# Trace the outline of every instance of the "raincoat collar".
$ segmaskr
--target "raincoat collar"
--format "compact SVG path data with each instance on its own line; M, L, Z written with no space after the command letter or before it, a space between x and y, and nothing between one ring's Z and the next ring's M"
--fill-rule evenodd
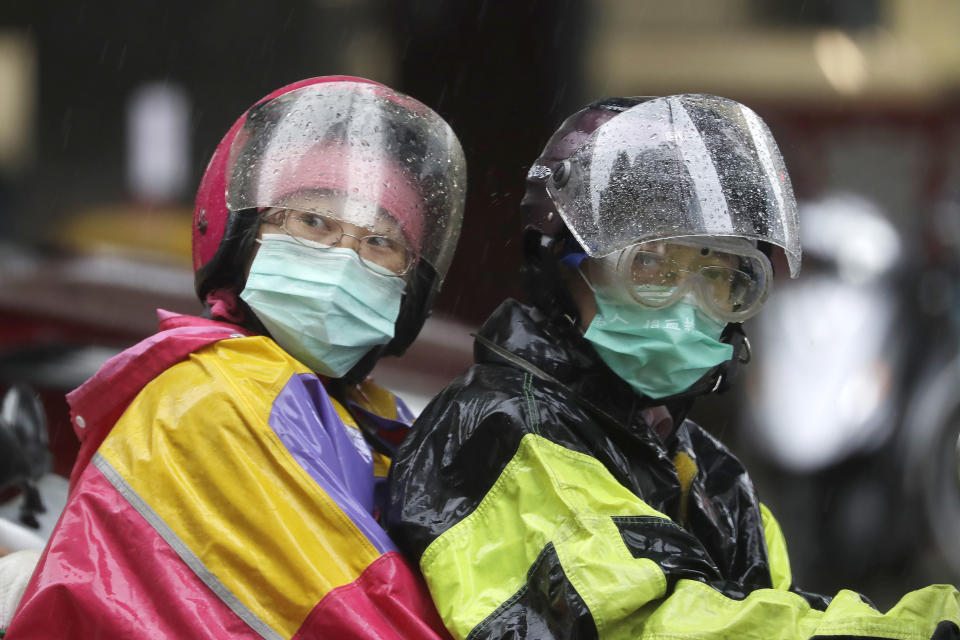
M536 308L522 304L515 300L507 299L493 313L479 330L478 335L492 342L547 373L572 391L599 407L621 424L632 424L638 419L638 412L648 404L602 362L587 341L572 327L559 327ZM510 364L486 347L478 340L473 347L476 363L489 363Z
M71 475L71 488L125 409L146 385L169 367L187 358L192 352L223 339L249 336L250 332L239 326L230 323L158 310L159 329L157 333L109 359L92 378L67 395L72 426L82 444Z

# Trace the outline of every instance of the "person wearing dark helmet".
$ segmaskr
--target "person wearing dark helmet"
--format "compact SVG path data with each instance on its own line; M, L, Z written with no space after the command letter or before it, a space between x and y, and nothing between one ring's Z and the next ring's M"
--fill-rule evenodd
M462 220L466 168L460 144L447 123L425 105L375 82L349 77L323 77L301 81L271 93L244 113L223 138L204 174L196 200L193 240L196 291L205 305L204 318L161 312L159 333L107 362L97 375L67 397L82 449L72 476L70 499L13 619L8 638L447 638L421 579L378 524L391 445L404 434L412 417L401 402L366 378L379 357L401 353L418 334L452 257Z
M884 614L854 592L842 591L832 598L804 592L793 585L784 538L740 462L723 444L685 417L695 399L724 389L750 354L740 323L760 310L771 288L771 251L785 251L789 274L796 277L800 263L796 208L788 175L771 134L755 112L731 100L705 94L646 98L608 99L579 110L560 126L530 170L523 202L525 272L532 305L506 300L481 327L475 342L475 364L427 406L394 458L386 529L411 560L419 564L444 623L456 638L808 638L812 637L957 638L960 602L955 588L942 584L910 593Z

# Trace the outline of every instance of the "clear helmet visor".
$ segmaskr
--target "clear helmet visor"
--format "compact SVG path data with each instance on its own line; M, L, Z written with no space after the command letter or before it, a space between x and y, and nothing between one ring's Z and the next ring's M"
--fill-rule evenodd
M357 237L367 234L397 237L417 259L429 261L442 280L450 264L461 227L466 182L464 156L458 140L446 121L421 103L376 84L333 82L302 87L253 108L231 148L228 164L227 207L233 211L272 208L312 213L334 218Z
M623 112L599 127L569 159L556 169L547 181L547 190L568 228L590 256L601 257L639 242L689 236L727 236L770 242L785 249L792 278L798 274L801 256L796 205L789 177L777 146L767 126L752 110L734 101L709 95L680 95L649 100Z

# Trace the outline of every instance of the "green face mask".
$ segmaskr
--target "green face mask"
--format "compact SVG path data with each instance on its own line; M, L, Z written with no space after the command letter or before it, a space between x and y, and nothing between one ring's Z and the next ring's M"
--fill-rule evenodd
M354 251L346 248L305 246L286 234L263 234L261 245L252 263L247 283L240 296L249 305L280 347L317 373L335 378L343 376L374 347L388 343L393 336L405 285L404 279L378 273L363 265Z
M686 390L712 368L732 357L733 347L718 340L726 324L713 319L685 300L661 309L647 309L636 304L623 303L607 298L600 292L595 292L597 314L591 322L584 336L593 346L604 363L638 392L655 399L666 397Z

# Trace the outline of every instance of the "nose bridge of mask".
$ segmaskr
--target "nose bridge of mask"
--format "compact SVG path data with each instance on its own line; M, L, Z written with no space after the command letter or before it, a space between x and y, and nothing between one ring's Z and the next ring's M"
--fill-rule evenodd
M318 282L338 287L352 296L360 287L380 297L393 295L398 288L402 290L406 284L404 279L390 274L389 270L379 265L363 262L355 250L344 247L332 247L319 243L294 239L285 234L264 234L257 257L262 254L271 264L265 265L268 272L314 283Z
M405 283L403 279L376 273L363 265L355 251L346 248L317 246L306 246L284 234L265 234L251 271L251 277L282 279L283 294L303 298L305 302L300 313L309 313L314 306L307 301L319 298L330 300L324 311L325 315L342 315L356 325L367 325L371 333L393 333ZM262 285L261 290L270 291L271 287Z
M356 250L348 247L334 246L303 238L296 238L286 233L279 233L275 234L265 234L257 240L260 245L258 256L265 251L269 255L286 258L295 257L304 261L310 261L318 259L322 259L323 255L329 252L356 259L359 266L363 266Z

